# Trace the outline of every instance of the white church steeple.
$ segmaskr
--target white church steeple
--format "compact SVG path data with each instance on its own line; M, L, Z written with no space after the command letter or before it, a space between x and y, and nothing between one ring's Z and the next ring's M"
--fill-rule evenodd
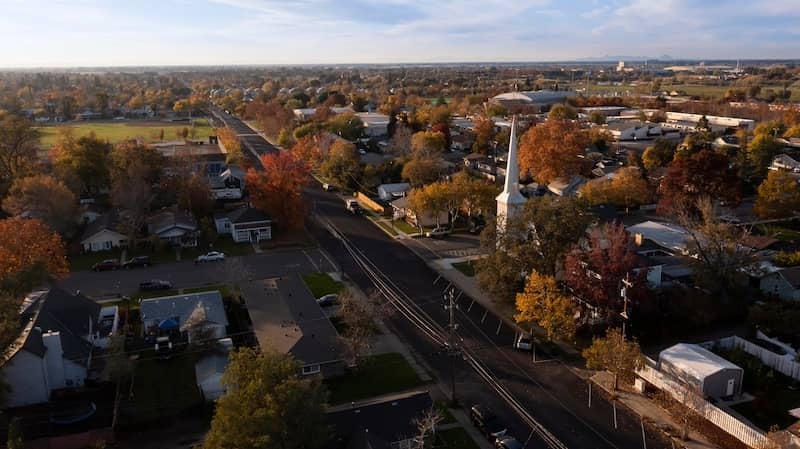
M519 180L518 146L517 127L517 119L515 115L512 120L509 145L509 149L507 159L507 167L503 192L496 197L497 205L497 229L500 234L505 227L506 221L514 216L526 201L526 198L520 193Z

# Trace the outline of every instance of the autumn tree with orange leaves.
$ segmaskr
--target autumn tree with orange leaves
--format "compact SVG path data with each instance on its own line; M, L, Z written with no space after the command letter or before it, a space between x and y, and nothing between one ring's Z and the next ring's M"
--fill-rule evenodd
M305 207L300 190L308 181L310 172L309 166L292 152L283 152L268 154L261 157L264 171L249 170L247 175L246 180L254 206L270 214L277 225L289 229L298 228L302 226Z
M589 143L589 137L576 123L560 120L549 120L531 128L521 138L519 148L519 162L522 175L527 172L540 184L547 184L558 178L579 173L584 160L578 157L583 154Z
M50 279L64 278L68 273L68 267L65 254L65 248L61 237L41 221L34 219L10 218L0 221L0 291L13 297L18 297L25 294L35 287Z

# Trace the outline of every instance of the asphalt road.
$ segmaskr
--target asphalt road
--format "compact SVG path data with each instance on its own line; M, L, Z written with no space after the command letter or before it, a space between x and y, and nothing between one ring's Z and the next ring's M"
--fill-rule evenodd
M614 410L611 402L596 394L588 408L588 384L560 362L552 360L533 363L528 353L523 353L510 348L516 331L465 295L460 295L457 320L464 347L470 348L493 373L503 386L513 394L538 421L570 448L643 448L642 431L640 420L621 407L617 409L617 429L614 425ZM438 275L405 246L390 238L367 220L346 211L342 200L334 194L311 187L306 192L316 214L328 220L371 260L382 271L437 322L444 326L448 322L443 300L445 285L437 280ZM508 422L514 435L524 443L531 431L466 364L459 359L456 364L457 394L463 404L486 403ZM434 371L434 375L440 380L449 381L449 360L438 345L425 337L401 316L395 315L388 319L388 326L417 352ZM316 235L322 246L361 289L370 290L374 286L345 250L343 244L323 229L318 229ZM645 428L647 448L669 448L671 444L655 431ZM534 438L528 447L547 447Z
M264 253L238 257L230 257L223 261L207 262L196 265L192 261L155 265L145 268L101 272L81 271L71 273L69 277L58 284L62 287L72 291L79 290L90 297L104 297L120 295L129 295L138 291L138 283L153 279L168 280L175 289L239 282L250 279L260 279L296 273L302 274L319 271L337 271L324 254L315 248L298 250L272 250Z

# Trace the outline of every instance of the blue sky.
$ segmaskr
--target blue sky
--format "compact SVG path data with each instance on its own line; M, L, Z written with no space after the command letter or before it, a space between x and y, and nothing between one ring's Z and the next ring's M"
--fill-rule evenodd
M696 59L800 58L800 0L393 0L0 0L0 67L222 64L372 63L479 61L545 61L616 55L670 56Z

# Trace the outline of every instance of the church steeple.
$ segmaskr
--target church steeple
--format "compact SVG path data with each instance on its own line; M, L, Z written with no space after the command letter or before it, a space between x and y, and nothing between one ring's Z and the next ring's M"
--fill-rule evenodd
M503 192L496 197L497 205L497 220L498 232L502 232L505 226L505 222L516 214L519 208L526 202L526 198L520 193L519 180L518 148L517 125L517 119L515 115L512 119L505 180Z

